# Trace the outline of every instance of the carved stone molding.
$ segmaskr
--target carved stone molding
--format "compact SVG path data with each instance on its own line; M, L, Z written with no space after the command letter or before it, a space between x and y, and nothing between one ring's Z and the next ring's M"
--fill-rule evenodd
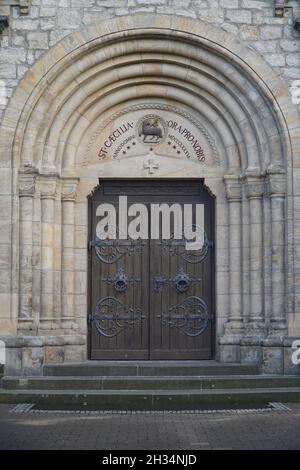
M62 182L61 189L61 199L63 202L66 201L75 201L76 197L76 192L79 180L78 178L72 178L68 179L64 179Z
M226 193L228 201L241 201L242 197L242 187L240 179L240 177L236 175L231 175L229 174L224 176L224 180L226 189Z
M35 193L35 189L36 175L32 174L22 174L20 175L19 176L19 196L22 197L33 197Z
M246 193L247 198L250 199L260 198L264 195L265 191L265 179L264 177L258 169L250 169L245 172L245 173L243 178L245 183L245 187Z
M50 177L40 177L39 182L39 186L41 199L55 199L56 196L57 178L52 176Z
M286 193L286 179L285 172L282 166L273 166L268 168L267 172L268 194L272 197L279 196L284 197Z

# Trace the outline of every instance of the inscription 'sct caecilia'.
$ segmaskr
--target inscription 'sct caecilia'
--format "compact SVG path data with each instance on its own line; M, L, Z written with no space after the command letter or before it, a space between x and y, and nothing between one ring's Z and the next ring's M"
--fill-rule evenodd
M105 141L103 146L101 148L98 155L100 160L105 159L108 155L109 149L117 142L119 138L124 136L129 131L133 129L133 122L128 122L125 124L121 125L111 133Z

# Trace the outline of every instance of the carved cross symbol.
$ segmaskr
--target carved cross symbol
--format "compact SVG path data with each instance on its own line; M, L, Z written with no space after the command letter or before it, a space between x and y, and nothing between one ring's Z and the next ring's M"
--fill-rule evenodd
M147 163L144 163L144 167L146 170L147 168L150 175L155 173L155 170L159 168L159 164L154 160L153 159L149 159Z

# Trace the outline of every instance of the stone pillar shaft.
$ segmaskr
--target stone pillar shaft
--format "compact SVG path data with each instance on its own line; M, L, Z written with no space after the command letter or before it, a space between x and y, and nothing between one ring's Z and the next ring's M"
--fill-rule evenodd
M229 175L225 177L227 197L229 205L229 281L230 303L230 309L228 321L226 328L226 332L240 332L243 327L242 304L242 278L241 227L241 204L242 198L241 185L239 179L234 176Z
M277 172L269 171L268 184L269 182L269 193L271 200L272 224L272 301L271 324L271 333L281 332L282 333L286 332L287 325L286 322L285 299L285 176L283 172Z
M54 270L54 204L56 185L56 178L44 177L41 181L41 265L41 310L40 314L41 328L45 328L48 329L53 327L54 313L53 309L54 305L53 297L54 281L53 268Z
M220 358L221 362L239 362L241 357L240 350L240 341L243 335L244 328L243 311L243 295L242 258L242 189L239 176L233 174L229 174L224 176L228 206L228 232L229 270L228 274L229 286L229 312L227 320L225 324L225 335L219 340L220 348Z
M250 219L250 280L250 309L248 321L249 333L262 333L265 325L264 312L264 279L263 258L264 254L263 243L263 202L262 198L264 193L264 180L258 175L246 175L246 194L249 201Z
M19 275L20 283L19 306L19 323L22 322L22 329L25 325L27 321L30 326L33 320L32 309L32 259L33 237L32 225L33 221L33 200L35 189L35 176L31 174L21 174L19 180L20 227L19 225L20 268Z
M74 252L75 236L74 228L75 220L75 204L77 180L64 180L62 184L62 326L65 328L69 328L73 327L74 317L75 272Z

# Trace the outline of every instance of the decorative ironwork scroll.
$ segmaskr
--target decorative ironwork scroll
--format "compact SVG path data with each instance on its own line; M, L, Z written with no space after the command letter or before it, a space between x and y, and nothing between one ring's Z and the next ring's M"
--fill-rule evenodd
M158 242L162 244L163 248L166 250L168 249L171 254L178 256L185 261L191 264L196 264L202 262L207 256L211 247L214 246L212 242L208 240L207 234L203 231L204 242L201 248L199 249L188 250L186 246L190 241L183 234L182 239L175 239L172 235L170 239L164 239ZM195 226L193 224L193 230L195 230Z
M95 240L89 243L90 248L94 247L97 258L102 262L108 264L112 264L116 262L125 255L129 255L129 256L135 252L141 252L145 243L141 239L135 240L107 239L103 240L96 237Z
M125 305L119 300L114 297L105 297L97 302L91 319L94 324L96 329L100 335L110 338L116 337L119 333L128 328L133 328L136 324L140 324L146 317L142 313L140 309Z
M172 327L173 328L177 328L189 337L195 337L200 335L207 329L211 316L208 312L206 304L200 297L192 296L187 298L182 302L175 306L171 306L168 311L161 314L156 315L156 318L161 318L163 325Z

